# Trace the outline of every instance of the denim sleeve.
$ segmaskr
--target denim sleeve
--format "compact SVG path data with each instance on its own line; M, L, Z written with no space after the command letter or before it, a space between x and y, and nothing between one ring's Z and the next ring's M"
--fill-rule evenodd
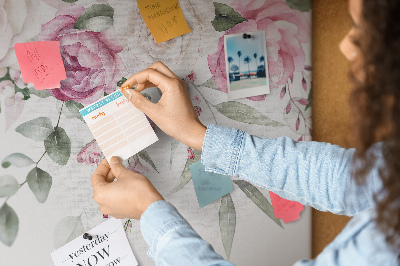
M269 190L288 200L296 201L323 211L329 211L333 213L351 216L375 206L373 194L378 191L381 185L377 169L373 170L363 186L358 186L352 177L352 159L355 149L346 149L326 143L294 141L288 137L273 138L269 139L252 136L240 130L210 124L207 129L202 150L202 162L208 171L241 178L255 185Z
M171 204L165 201L156 201L150 205L142 215L140 221L142 234L149 247L148 256L155 260L156 265L234 265L225 260L213 250L212 246L201 238L191 227L188 223Z

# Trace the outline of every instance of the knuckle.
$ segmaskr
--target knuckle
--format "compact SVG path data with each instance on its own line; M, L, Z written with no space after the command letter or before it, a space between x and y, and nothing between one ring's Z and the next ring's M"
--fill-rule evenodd
M171 86L175 87L173 88L178 87L182 86L181 81L178 79L172 79L171 82Z
M98 203L102 202L103 198L103 193L99 192L100 191L95 191L94 194L94 200Z

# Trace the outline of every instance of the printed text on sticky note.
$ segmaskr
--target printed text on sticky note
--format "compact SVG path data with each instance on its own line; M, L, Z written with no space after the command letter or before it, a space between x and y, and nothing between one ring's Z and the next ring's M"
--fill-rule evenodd
M174 1L166 0L138 0L137 2L141 15L154 38L157 43L160 43L169 40L187 33L191 32L191 31L185 19L180 6L178 0L172 0Z
M41 41L39 42L17 43L14 47L17 58L23 79L25 83L33 83L36 90L60 88L60 81L66 79L66 74L60 51L60 42L56 41Z
M92 236L92 239L84 239L82 235L67 243L55 251L50 254L52 258L55 266L108 266L118 265L119 266L136 266L138 264L128 240L125 232L120 220L111 218L87 232L88 234Z
M223 175L215 173L205 171L205 167L199 162L195 163L190 166L190 170L193 182L200 208L201 208L231 192L233 189L230 177Z
M304 210L304 206L301 203L287 200L274 193L270 191L269 194L270 194L271 202L274 212L276 218L281 219L286 223L289 223L297 220L300 219L300 213Z

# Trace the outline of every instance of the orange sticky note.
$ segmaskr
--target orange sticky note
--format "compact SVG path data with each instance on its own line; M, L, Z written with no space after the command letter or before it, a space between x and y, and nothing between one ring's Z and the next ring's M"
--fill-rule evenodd
M297 220L300 219L300 213L304 210L304 206L301 203L287 200L274 193L270 191L271 204L272 204L275 216L278 219L282 219L286 224Z
M190 32L191 31L185 19L180 6L178 0L137 0L138 6L141 14L146 24L153 36L157 44L174 38Z
M18 43L14 46L22 77L25 83L33 83L36 90L60 88L60 81L66 79L66 73L60 51L60 42L56 41L41 41L37 42Z

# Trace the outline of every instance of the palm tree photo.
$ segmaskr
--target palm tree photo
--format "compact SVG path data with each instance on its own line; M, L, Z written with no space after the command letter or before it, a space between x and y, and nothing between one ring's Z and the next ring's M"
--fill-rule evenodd
M230 56L228 57L229 69L229 73L231 68L231 63L235 60Z
M239 51L237 52L239 59L239 75L240 73L240 58L242 54L241 51Z
M246 56L244 59L244 61L247 65L248 63L248 77L250 77L250 72L249 65L252 60L251 59L249 56Z
M260 62L260 63L264 62L264 71L266 71L265 63L265 59L264 56L262 56L259 58Z
M253 55L255 59L255 62L256 66L255 71L257 72L258 67L257 62L257 55L258 57L257 53L253 53L255 54Z

